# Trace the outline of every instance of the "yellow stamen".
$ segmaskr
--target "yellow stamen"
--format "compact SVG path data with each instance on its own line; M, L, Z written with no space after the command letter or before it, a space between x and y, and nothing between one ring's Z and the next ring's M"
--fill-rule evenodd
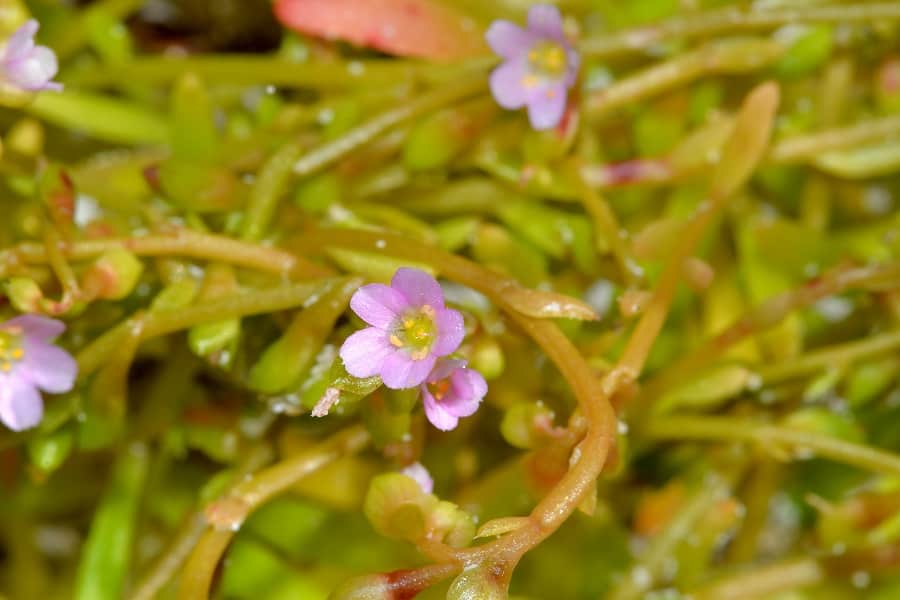
M403 346L403 342L402 341L397 335L393 334L389 337L390 344L398 348Z
M12 351L12 357L17 360L19 360L24 357L24 350L21 348L17 348Z

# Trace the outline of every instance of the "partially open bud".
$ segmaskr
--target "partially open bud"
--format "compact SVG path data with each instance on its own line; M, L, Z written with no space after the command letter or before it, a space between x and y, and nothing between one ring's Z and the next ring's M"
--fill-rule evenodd
M505 600L508 596L505 582L501 580L503 576L492 573L490 568L482 566L465 571L454 580L449 589L446 596L447 600Z
M129 295L137 284L143 272L143 263L132 253L122 248L113 248L102 254L94 263L85 274L83 284L95 297L108 300L119 300Z
M411 541L422 539L426 533L426 517L438 503L435 497L425 493L416 481L410 477L399 473L387 473L373 479L364 503L364 512L376 531L386 536Z

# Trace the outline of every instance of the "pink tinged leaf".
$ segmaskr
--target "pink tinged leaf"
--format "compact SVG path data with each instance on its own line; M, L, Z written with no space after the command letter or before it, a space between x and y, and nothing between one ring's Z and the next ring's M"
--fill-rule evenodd
M396 317L410 305L404 296L398 291L388 286L381 284L371 284L362 287L353 294L350 301L351 309L364 321L370 325L382 329L388 329Z
M385 386L392 389L407 389L415 387L423 383L436 362L436 356L429 355L420 360L413 360L408 353L403 351L397 351L384 361L381 371L381 377Z
M536 38L532 33L511 22L503 20L498 20L493 22L485 34L485 38L492 50L499 56L506 59L514 59L526 55Z
M35 388L22 378L13 374L0 376L0 420L9 428L15 431L20 431L37 426L43 417L43 402L39 393Z
M444 297L443 292L436 280L430 275L422 270L411 268L400 268L395 273L391 281L391 287L401 293L406 299L410 305L418 307L428 305L436 309L444 307Z
M76 361L69 353L60 348L38 340L26 338L23 348L24 356L18 367L21 375L35 386L46 392L56 394L70 392L74 385L78 370Z
M562 24L562 17L557 7L550 5L535 5L530 9L528 17L528 28L531 32L560 41L564 39L564 34Z
M483 54L486 49L476 26L460 12L436 0L275 0L274 9L276 17L287 27L315 37L344 40L358 45L376 49L393 55L422 57L442 61L453 61Z
M44 341L48 341L54 339L63 333L65 329L65 324L61 321L34 314L27 314L18 316L7 321L0 325L0 330L7 331L14 329L20 329L26 337L35 338Z
M427 419L438 429L444 431L449 431L455 428L458 424L459 418L446 411L444 407L439 403L427 389L427 386L422 386L423 405Z
M553 128L560 122L565 112L566 100L566 92L563 85L548 86L530 100L528 108L529 121L535 130L544 130Z
M393 353L398 352L390 343L386 332L376 328L365 328L349 336L340 349L340 356L348 373L359 378L370 377L379 374L386 359Z
M529 74L525 60L518 59L507 62L494 69L490 76L490 88L493 96L501 107L512 110L524 107L530 98L531 92L526 85L526 78Z
M431 351L437 356L445 356L457 350L465 335L465 330L463 317L458 311L451 309L445 309L436 311L435 322L437 330L437 336Z

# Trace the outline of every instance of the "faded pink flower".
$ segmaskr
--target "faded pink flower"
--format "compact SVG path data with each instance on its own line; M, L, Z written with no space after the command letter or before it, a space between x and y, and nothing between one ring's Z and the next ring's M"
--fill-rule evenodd
M34 427L40 423L43 415L43 403L39 389L49 393L65 393L72 389L77 373L77 365L71 354L50 343L65 330L65 325L60 321L36 315L22 315L0 324L0 419L10 430L19 431Z
M486 40L496 54L505 61L493 71L490 78L491 91L498 104L507 109L517 109L527 106L531 126L537 130L549 129L558 125L564 115L568 90L576 82L580 59L579 55L564 35L561 15L554 5L535 5L529 10L527 30L505 20L494 21L486 33Z
M441 359L437 364L424 383L420 386L425 412L428 419L436 428L446 431L454 429L458 424L459 418L469 416L475 413L487 391L487 383L478 371L466 367L466 360Z
M411 268L400 268L394 275L390 285L372 284L361 287L351 298L350 305L353 311L370 326L349 336L340 349L340 355L348 372L353 376L362 378L379 375L386 387L393 389L403 389L415 387L425 381L438 359L455 351L464 337L463 316L457 311L445 307L443 292L435 279L423 271Z
M14 32L8 41L0 59L3 79L12 85L26 91L42 91L46 90L59 91L63 89L62 84L51 81L58 71L57 59L55 53L48 47L35 45L34 37L39 28L39 23L32 18Z
M420 487L426 494L430 494L433 492L434 482L427 469L421 464L421 463L417 462L407 466L401 470L401 473L411 478L418 483Z

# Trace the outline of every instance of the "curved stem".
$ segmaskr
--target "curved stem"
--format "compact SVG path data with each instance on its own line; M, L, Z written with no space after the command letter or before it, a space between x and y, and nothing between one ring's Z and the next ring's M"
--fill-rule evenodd
M303 478L340 458L360 451L370 443L370 434L360 425L356 425L336 434L318 445L295 456L275 464L238 483L230 492L208 506L206 510L207 521L211 525L202 536L184 566L178 596L179 600L194 600L207 598L214 573L220 559L245 518L257 507L273 496L282 493Z

